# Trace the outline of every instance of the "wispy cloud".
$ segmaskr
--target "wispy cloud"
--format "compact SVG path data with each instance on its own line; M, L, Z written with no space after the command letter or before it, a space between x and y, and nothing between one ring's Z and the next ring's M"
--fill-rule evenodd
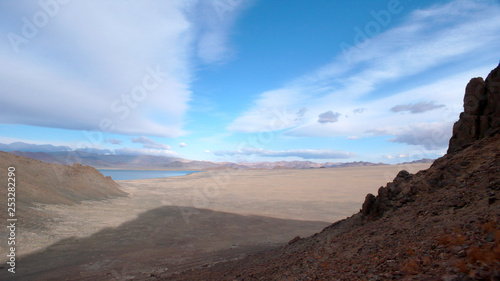
M168 150L151 149L143 148L124 148L122 149L116 149L115 148L114 153L118 155L149 155L158 156L175 157L179 157L179 154L174 151Z
M407 159L411 156L404 154L401 154L397 155L387 155L383 156L383 158L390 159Z
M364 108L357 108L353 110L353 113L356 114L360 114L366 111L368 109Z
M75 151L80 152L90 153L97 154L112 154L114 153L113 150L109 149L105 149L90 147L86 147L84 148L79 148L75 149Z
M296 109L290 110L306 98L306 96L299 93L293 89L281 89L267 92L261 94L258 100L254 101L256 105L244 113L230 124L227 128L228 131L251 133L251 132L270 131L280 130L290 128L298 124L298 122L307 112L307 110L301 110L305 107L299 107Z
M385 136L394 136L388 140L394 142L421 146L428 150L437 150L445 148L448 146L448 142L452 132L451 130L452 122L435 122L431 123L416 123L403 127L396 128L378 129L368 130L366 133Z
M328 149L318 150L304 149L290 150L276 151L261 149L257 149L249 148L236 151L218 151L214 152L215 155L220 156L247 156L252 155L264 157L296 157L304 159L347 159L355 156L358 154L345 151L336 151Z
M399 137L395 135L393 141L411 144L416 143L433 148L444 146L444 141L439 140L432 144L423 144L423 139L427 139L429 131L416 123L414 116L404 114L397 118L387 110L391 108L397 111L405 110L411 113L427 112L418 122L437 122L443 124L440 128L447 132L451 130L451 120L455 120L461 110L461 105L465 83L472 77L487 74L496 64L496 60L476 63L472 69L469 65L456 69L450 69L447 65L451 62L463 61L470 64L470 57L474 57L477 53L493 58L497 57L500 46L500 4L496 1L470 1L456 0L412 12L397 25L391 24L390 28L376 36L360 51L353 46L351 58L347 61L341 52L334 60L313 72L298 78L280 88L263 92L250 108L244 112L228 126L228 130L242 132L257 132L274 130L269 124L275 122L276 116L273 112L283 112L280 119L285 135L298 137L369 136L363 133L371 129L390 126L395 129L389 133L399 133ZM318 115L327 112L332 108L343 118L328 118L323 120L337 121L323 124L318 123ZM307 107L308 111L299 120L295 114L301 107ZM403 132L405 127L413 125L417 130L413 134ZM419 83L398 83L410 77ZM436 76L430 75L433 70Z
M171 147L165 144L159 143L151 139L144 136L140 136L142 137L135 137L130 140L134 143L140 143L142 144L144 148L152 149L156 149L165 150L171 149Z
M421 102L413 104L407 104L397 105L391 108L391 112L392 111L396 113L400 112L407 111L413 114L421 113L429 111L436 109L445 107L445 105L443 104L438 104L437 105L435 101L428 101L424 102Z
M122 141L117 139L111 138L110 138L105 141L108 143L110 143L116 145L121 145L122 143Z
M128 147L117 149L111 149L92 147L83 147L74 149L68 146L56 146L49 144L34 144L22 142L16 142L8 144L0 143L0 151L12 151L35 152L43 152L47 153L60 152L72 152L70 151L100 154L108 154L131 155L154 155L159 156L180 157L177 152L167 149L168 146L166 146L153 142L152 143L146 138L144 139L140 138L138 142L141 143L145 143L144 148L128 148Z
M436 150L446 148L448 145L449 138L451 137L451 132L450 128L452 123L435 123L413 124L399 131L401 132L391 133L395 136L390 141L399 143L403 143L411 145L419 145L423 147L428 150Z
M227 20L221 21L215 11L212 1L125 1L72 1L64 5L54 1L58 5L57 12L49 17L49 22L32 34L26 35L24 18L31 20L36 13L46 13L37 2L0 2L0 35L12 34L24 40L22 44L11 43L8 39L0 47L0 85L0 122L77 130L91 130L130 135L143 135L173 137L184 134L184 118L192 95L189 89L193 74L193 64L201 60L205 63L215 63L223 59L231 51L227 44L227 35L234 20L240 11L240 7L234 7L234 12L226 15ZM193 50L196 45L197 53Z
M196 39L194 43L196 54L201 61L208 64L219 63L223 62L232 56L233 52L230 46L228 36L230 29L237 17L242 11L255 3L255 0L242 1L207 0L209 1L197 1L196 7L192 8L188 14L190 21L195 22L194 33Z

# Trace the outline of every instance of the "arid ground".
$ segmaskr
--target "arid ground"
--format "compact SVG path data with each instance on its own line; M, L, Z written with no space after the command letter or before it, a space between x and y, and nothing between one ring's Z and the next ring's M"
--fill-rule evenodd
M35 278L40 280L69 279L92 280L96 278L107 280L154 277L198 267L209 266L218 262L238 258L246 254L285 244L296 236L308 236L320 231L333 222L351 215L359 211L367 193L375 193L379 187L392 180L402 168L412 173L428 168L431 164L412 164L414 165L295 170L244 170L210 171L178 177L144 180L120 181L121 188L130 196L98 201L87 201L74 205L38 204L35 211L37 215L28 222L19 222L18 264L16 278ZM5 278L6 271L2 270L0 278Z

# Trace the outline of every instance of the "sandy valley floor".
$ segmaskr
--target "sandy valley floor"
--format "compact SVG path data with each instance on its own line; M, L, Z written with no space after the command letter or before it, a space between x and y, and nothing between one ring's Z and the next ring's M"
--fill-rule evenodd
M97 276L101 279L113 280L130 277L143 278L166 272L174 272L238 257L247 253L286 243L296 235L305 236L318 232L330 223L358 212L367 193L376 193L378 188L392 180L399 170L405 169L413 173L430 166L430 164L416 164L416 165L297 170L268 170L212 171L171 178L127 181L120 181L123 190L129 193L130 197L99 201L87 201L76 206L54 205L41 205L37 207L41 215L35 228L24 229L20 225L18 254L22 255L16 277L25 278L51 279L62 276L73 279L91 280Z

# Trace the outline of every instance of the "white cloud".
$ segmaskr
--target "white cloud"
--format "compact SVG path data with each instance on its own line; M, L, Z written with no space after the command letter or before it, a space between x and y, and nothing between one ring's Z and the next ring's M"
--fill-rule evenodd
M387 155L383 156L383 158L390 159L406 159L410 158L410 156L405 154L400 154L398 155Z
M354 101L350 104L346 104L344 108L340 111L346 118L341 118L337 123L331 123L327 126L318 123L316 119L312 119L302 123L284 132L285 135L296 137L339 137L356 136L361 138L373 135L364 133L370 130L393 128L402 128L414 123L441 122L449 123L449 129L445 131L450 131L453 123L458 119L459 115L462 110L463 94L466 85L470 78L486 74L491 70L490 66L481 68L469 69L468 71L451 76L433 83L424 84L414 88L387 97L365 101ZM400 104L404 104L410 102L417 103L422 100L428 100L433 99L439 104L446 104L446 108L441 108L419 115L417 120L413 114L408 114L398 115L396 119L389 109L394 106ZM366 110L361 114L352 114L353 111L361 105ZM350 114L347 119L346 114Z
M113 150L108 149L104 149L89 147L86 147L82 148L78 148L73 151L79 152L83 152L97 154L112 154L113 152Z
M345 159L353 157L358 154L345 151L336 151L328 149L317 150L305 149L290 150L278 151L267 150L263 149L258 149L248 148L235 151L218 151L214 152L215 155L220 156L242 156L255 155L263 157L296 157L306 159Z
M416 122L425 123L436 122L445 124L441 128L448 132L461 111L464 87L471 77L484 76L496 65L496 59L487 62L486 58L496 58L500 42L500 5L494 1L475 1L473 5L468 1L456 0L444 5L436 5L412 13L398 25L370 39L369 43L361 51L353 45L351 60L347 61L341 54L331 62L316 71L298 78L281 88L263 92L251 107L230 124L228 130L248 133L266 131L285 130L284 135L297 137L370 136L363 133L371 129L389 127L393 128L392 132L399 132ZM318 124L318 115L333 107L343 117L332 123ZM410 114L403 114L395 118L390 109L399 105L407 105L407 110L414 113L426 111L417 120ZM415 124L415 128L421 129L411 137L425 139L427 131ZM484 55L484 59L475 63L470 63L477 53ZM303 107L309 109L301 118L297 118L296 113ZM412 143L401 135L393 140L405 143ZM451 61L463 66L455 69L447 66ZM429 147L443 146L444 141L437 141L436 144L425 144ZM398 83L410 77L415 83ZM269 126L277 121L282 126ZM281 112L280 118L276 118L275 112ZM422 102L433 100L435 104ZM423 143L420 139L415 143Z
M116 145L121 145L122 143L122 141L117 139L111 138L108 139L104 142L110 143Z
M143 148L155 149L166 150L171 149L171 147L165 144L159 143L151 139L144 136L140 136L142 137L135 137L130 140L134 143L139 143L143 144Z
M448 142L452 133L451 129L453 124L452 122L435 122L433 123L415 123L404 127L381 129L377 129L366 131L369 133L376 135L395 136L388 141L421 146L428 150L437 150L445 148L448 146Z
M169 150L150 149L144 148L138 148L140 149L134 148L124 148L122 149L116 149L114 150L115 154L120 155L147 155L160 156L175 157L179 157L179 156L176 152Z
M341 114L337 112L328 111L320 114L319 114L318 118L318 122L323 124L326 123L334 123L338 121L338 118L343 114Z
M170 150L151 148L123 148L112 150L112 149L89 147L78 148L74 149L68 146L56 146L49 144L36 144L21 142L15 142L10 144L6 144L0 143L0 151L17 151L40 152L52 153L53 152L71 152L71 151L92 153L99 154L108 154L131 155L153 155L160 156L179 157L178 153Z
M284 89L262 93L259 99L255 101L255 106L246 112L241 116L232 122L227 128L227 130L237 132L245 132L247 133L265 131L273 131L285 129L295 126L302 117L306 114L307 110L303 110L304 107L300 107L291 111L290 108L304 101L305 97L294 90Z
M413 114L421 113L429 111L440 108L445 107L445 105L443 104L438 104L437 105L435 101L423 101L425 102L421 102L413 104L405 104L397 105L391 108L391 112L392 111L396 113L400 112L407 111Z
M179 147L184 148L182 147L187 147L187 144L185 143L181 143L180 142Z
M228 34L231 27L241 11L253 4L254 0L248 1L236 1L214 0L198 1L196 6L189 14L189 19L197 24L194 29L196 40L194 45L197 56L205 63L218 63L223 62L232 56L233 52L228 43Z
M364 108L357 108L353 110L353 113L356 114L360 114L366 111L368 109Z
M226 38L234 19L238 14L240 7L234 7L234 13L227 15L228 21L220 21L210 1L160 1L152 0L147 2L139 1L72 1L64 5L59 5L58 12L25 43L15 47L20 50L17 54L10 44L0 45L0 85L0 119L1 123L20 124L78 130L100 130L117 134L174 137L183 135L184 116L191 98L189 87L192 79L194 51L193 46L198 44L201 58L208 63L215 63L228 52ZM31 19L36 12L43 11L37 2L0 2L0 15L3 19L0 28L1 34L16 34L23 37L23 17ZM210 20L210 26L205 25Z

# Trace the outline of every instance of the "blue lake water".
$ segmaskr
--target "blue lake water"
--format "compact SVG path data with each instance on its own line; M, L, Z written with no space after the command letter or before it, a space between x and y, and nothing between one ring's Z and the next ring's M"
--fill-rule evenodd
M198 171L171 171L149 170L119 170L97 169L105 176L110 176L114 180L130 180L143 179L160 178L177 176L181 176L193 173L200 172Z

